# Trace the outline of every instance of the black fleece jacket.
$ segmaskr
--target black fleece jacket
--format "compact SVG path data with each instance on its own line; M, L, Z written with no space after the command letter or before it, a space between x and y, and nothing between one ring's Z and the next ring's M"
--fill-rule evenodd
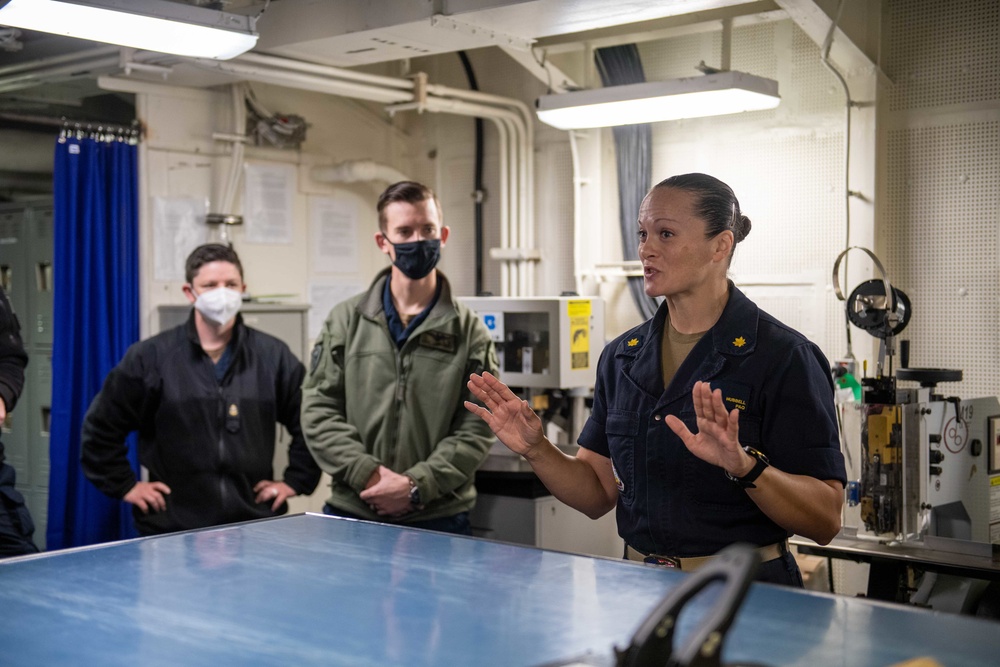
M220 383L215 377L214 365L199 343L192 312L187 322L131 346L119 364L109 374L86 414L82 430L81 455L84 473L104 494L121 499L137 482L126 456L125 436L138 430L139 462L149 470L149 481L162 481L170 487L166 511L146 514L133 507L137 529L144 535L190 529L273 516L269 502L256 504L253 486L261 480L274 479L272 467L277 423L283 424L291 436L288 465L282 479L299 494L312 493L322 473L306 447L298 420L304 368L284 343L274 337L245 326L238 315L232 340L233 360Z

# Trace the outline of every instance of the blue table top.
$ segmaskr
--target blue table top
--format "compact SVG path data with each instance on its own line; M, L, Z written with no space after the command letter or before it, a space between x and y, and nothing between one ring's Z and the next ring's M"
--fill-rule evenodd
M612 646L625 647L645 616L686 574L624 561L579 556L484 540L308 514L0 561L0 665L408 665L540 665L585 656L596 664L613 664ZM790 665L885 666L919 656L931 656L949 667L998 664L1000 653L1000 626L989 621L858 599L754 584L726 640L722 661ZM677 640L682 641L714 600L715 589L696 597L681 616Z

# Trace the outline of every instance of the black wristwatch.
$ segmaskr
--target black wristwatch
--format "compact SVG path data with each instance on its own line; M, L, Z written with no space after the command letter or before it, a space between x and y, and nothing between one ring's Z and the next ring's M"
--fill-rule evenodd
M410 489L409 492L409 499L412 506L417 509L422 509L420 490L413 478L409 478Z
M743 489L756 488L755 481L769 464L768 458L761 452L748 446L743 446L744 451L755 459L755 463L753 467L747 474L742 477L735 477L727 471L724 472L728 478Z

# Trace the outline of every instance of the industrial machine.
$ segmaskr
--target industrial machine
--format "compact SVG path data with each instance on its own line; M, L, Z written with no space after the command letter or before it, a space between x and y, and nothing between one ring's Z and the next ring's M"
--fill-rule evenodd
M546 426L548 436L555 444L572 444L586 416L583 403L595 384L597 362L604 343L604 303L600 298L575 296L510 298L509 297L464 297L459 299L480 316L497 348L501 380L529 402L540 415Z
M464 297L459 299L479 315L497 346L501 380L530 404L542 420L548 440L570 455L576 453L576 440L589 413L587 401L592 395L598 359L604 344L604 301L596 297L563 296L555 297ZM524 459L497 441L475 479L479 496L471 518L474 533L482 537L590 555L621 557L622 547L612 512L595 522L554 498L540 482Z
M865 248L851 247L839 254L832 272L837 297L845 302L847 321L879 339L879 351L874 374L861 377L861 404L855 404L856 419L844 419L845 443L860 441L860 461L854 461L850 447L844 447L850 475L860 475L849 482L847 505L859 508L858 534L889 542L924 542L936 538L982 543L999 542L1000 498L990 498L990 488L1000 488L995 451L1000 430L1000 404L995 396L966 400L942 394L937 385L962 381L962 370L908 367L909 341L901 341L896 364L896 339L910 321L912 310L908 296L890 283L878 258ZM864 251L871 258L882 277L861 283L846 298L840 289L839 270L843 259L852 248ZM836 363L834 370L842 385L856 370L853 358ZM916 383L919 387L904 387L901 383Z

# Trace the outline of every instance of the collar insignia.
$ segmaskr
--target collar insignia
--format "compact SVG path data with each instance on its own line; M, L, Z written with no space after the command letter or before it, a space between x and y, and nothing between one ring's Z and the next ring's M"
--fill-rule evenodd
M641 337L634 337L626 341L626 347L632 348L636 347L641 344Z
M735 347L740 348L746 345L746 341L742 336L738 336L732 343Z

